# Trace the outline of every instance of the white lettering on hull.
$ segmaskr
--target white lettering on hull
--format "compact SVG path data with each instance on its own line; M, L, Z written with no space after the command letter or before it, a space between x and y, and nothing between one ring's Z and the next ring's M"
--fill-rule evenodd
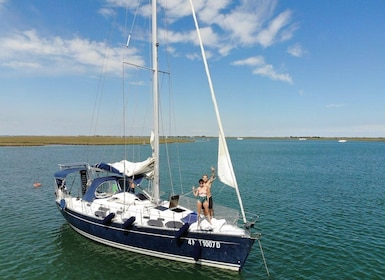
M207 240L200 240L188 238L188 244L192 246L194 246L195 242L199 242L201 247L217 249L221 248L221 243L217 241Z

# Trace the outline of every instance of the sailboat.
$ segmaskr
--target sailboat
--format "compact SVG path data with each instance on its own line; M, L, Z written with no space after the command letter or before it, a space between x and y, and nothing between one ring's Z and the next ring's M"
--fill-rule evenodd
M203 57L219 128L218 163L217 172L219 180L235 190L240 205L241 219L213 218L209 221L203 218L201 223L195 207L189 207L183 203L182 195L174 194L164 201L160 196L159 139L158 68L157 45L157 0L152 0L152 63L154 111L154 127L151 133L151 155L144 161L134 162L124 159L114 163L99 162L95 164L81 163L59 164L59 169L55 174L55 200L57 208L72 228L81 235L97 242L117 248L165 259L240 271L244 265L255 242L258 241L265 267L268 272L260 241L261 234L252 232L256 219L247 220L230 157L220 118L197 21L192 1L190 2ZM151 192L141 187L145 181L150 182ZM78 191L74 191L74 185L78 186Z

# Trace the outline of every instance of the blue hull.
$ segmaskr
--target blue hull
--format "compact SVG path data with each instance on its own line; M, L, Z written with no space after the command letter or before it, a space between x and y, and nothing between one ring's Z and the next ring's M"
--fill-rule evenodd
M244 264L255 241L255 238L245 237L240 237L207 232L187 232L179 237L178 230L147 226L140 226L132 225L124 229L122 224L114 223L106 224L103 220L89 217L61 207L57 204L59 210L73 229L84 236L101 243L111 246L139 253L162 258L186 262L235 270L240 270Z

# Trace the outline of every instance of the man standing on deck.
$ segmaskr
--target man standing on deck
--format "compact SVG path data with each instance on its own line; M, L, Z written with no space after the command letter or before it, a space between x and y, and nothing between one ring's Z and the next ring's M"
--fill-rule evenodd
M211 167L211 175L210 179L209 179L207 174L204 174L202 178L204 182L204 184L207 188L207 195L209 206L208 205L209 211L210 220L213 218L214 214L213 205L213 201L212 197L211 188L212 182L216 179L215 174L215 168L213 167Z

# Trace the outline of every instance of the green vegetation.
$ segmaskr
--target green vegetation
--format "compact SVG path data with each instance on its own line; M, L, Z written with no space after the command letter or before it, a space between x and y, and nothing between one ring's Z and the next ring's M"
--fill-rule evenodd
M131 136L127 137L109 136L0 136L0 146L33 146L56 145L140 145L149 144L150 140L150 137L143 137ZM376 138L356 137L345 137L341 138L335 137L303 137L310 141L315 140L322 140L337 141L340 139L344 139L349 142L358 141L373 141L384 142L385 138L380 137ZM162 144L166 143L187 142L194 142L195 140L214 139L215 137L198 136L194 137L161 137L160 142ZM259 140L297 140L301 137L289 136L291 137L243 137L244 140L248 139ZM236 137L228 137L231 139L236 139Z
M300 138L304 138L311 141L314 140L325 141L323 140L333 141L337 141L341 139L347 140L347 142L361 141L363 142L367 141L374 142L385 142L385 138L383 137L329 137L311 136L305 137L307 136L291 136L287 137L242 137L245 141L246 139L261 140L299 140ZM236 139L236 137L229 137L232 138Z
M150 137L125 137L103 136L0 136L0 146L33 146L56 145L112 145L149 144L150 140ZM160 143L190 142L194 140L193 139L185 137L161 137Z

